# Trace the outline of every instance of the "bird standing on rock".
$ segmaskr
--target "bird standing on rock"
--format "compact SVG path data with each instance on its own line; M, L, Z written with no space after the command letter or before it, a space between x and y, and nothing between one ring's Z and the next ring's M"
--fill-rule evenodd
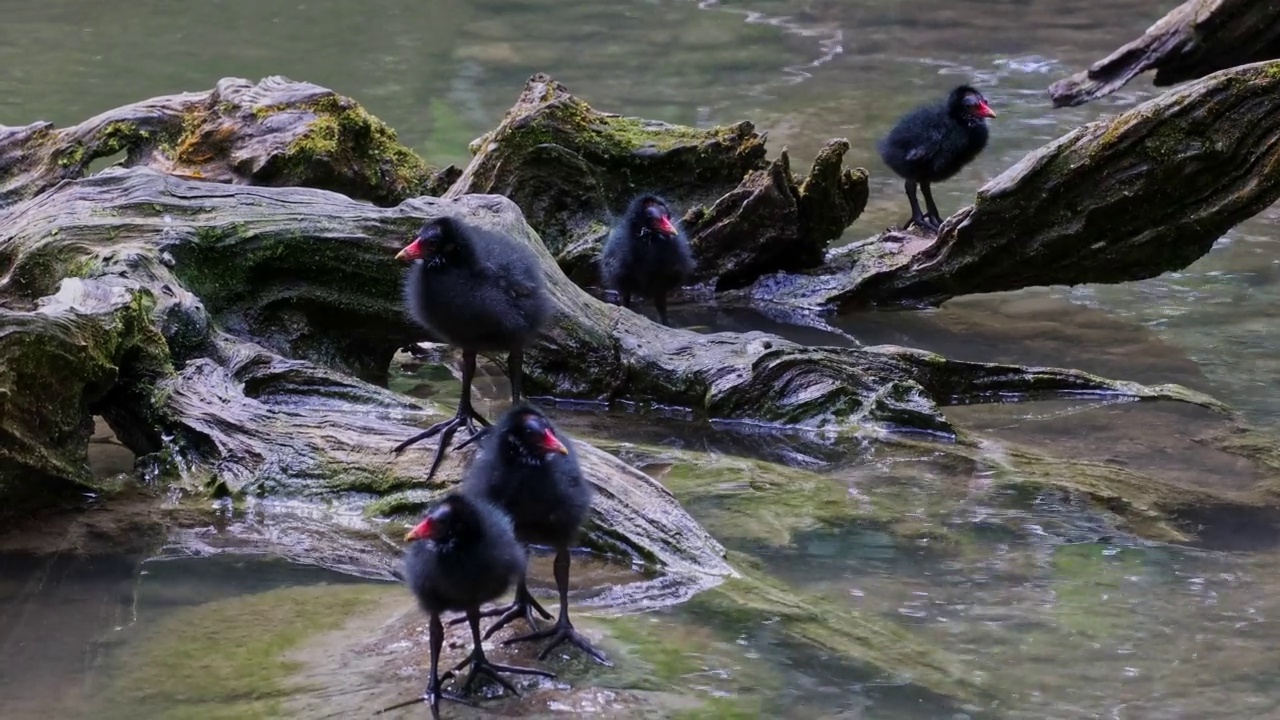
M905 180L905 188L913 215L903 229L913 225L936 232L943 221L932 196L930 184L947 180L956 174L985 148L989 134L986 119L997 115L980 92L967 84L953 89L944 103L917 108L902 118L886 137L877 144L877 149L884 163ZM921 213L916 194L917 183L923 194L929 214Z
M693 271L695 266L687 239L672 224L668 207L664 200L653 195L641 195L633 200L625 214L613 229L603 248L600 264L602 277L606 286L619 292L622 306L630 310L632 294L639 294L652 298L662 324L669 325L666 302L669 291L682 285Z
M478 351L507 351L513 404L520 400L524 348L535 339L552 314L552 305L537 256L516 240L447 216L426 221L410 244L395 257L412 261L404 289L407 311L421 325L462 350L462 394L455 417L436 424L394 448L396 455L411 445L440 433L440 441L427 478L433 477L454 434L465 426L474 437L478 431L473 421L487 427L490 423L471 407L471 388Z
M499 672L555 677L553 673L541 670L491 663L484 655L479 626L479 606L506 593L514 578L524 578L526 557L515 536L511 519L500 509L484 500L454 493L433 507L422 521L405 535L405 541L410 543L404 559L404 580L429 618L430 678L421 698L387 708L381 712L424 701L430 704L433 718L439 719L439 702L442 698L469 704L465 696L445 693L440 686L453 672L442 678L438 672L438 662L444 639L440 615L444 611L465 611L472 631L473 649L468 659L471 669L462 690L468 693L480 675L488 676L514 694L520 694Z
M481 450L462 483L462 493L486 499L509 513L514 523L516 537L521 542L555 547L554 574L559 594L560 608L557 622L540 631L532 615L536 611L549 620L549 615L529 593L523 576L518 580L515 601L509 606L483 612L485 616L502 615L485 633L486 638L511 621L523 616L534 629L532 633L507 640L504 644L551 638L538 657L544 660L554 648L565 642L575 645L602 664L612 664L573 628L568 615L568 585L571 557L569 550L589 512L593 491L583 475L575 452L570 445L562 441L552 422L541 411L529 406L518 406L510 409L484 439Z

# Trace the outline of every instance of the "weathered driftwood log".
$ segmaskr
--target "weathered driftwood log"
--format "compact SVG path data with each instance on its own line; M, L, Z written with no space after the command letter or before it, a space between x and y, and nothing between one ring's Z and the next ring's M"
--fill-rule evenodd
M1114 92L1139 74L1155 68L1154 85L1165 86L1199 78L1217 71L1241 65L1280 58L1280 4L1269 0L1187 0L1155 23L1139 38L1123 46L1085 71L1058 81L1050 86L1049 93L1055 107L1076 106Z
M328 189L382 205L393 205L411 196L441 194L461 172L454 168L436 171L397 141L395 132L352 100L315 85L270 76L256 84L237 78L222 79L213 90L159 97L117 108L62 130L45 121L22 127L0 127L0 207L36 195L63 180L83 177L92 161L124 152L123 166L148 165L164 172L220 182L271 186L298 185Z
M823 149L806 179L792 175L786 152L773 162L766 161L764 139L749 122L702 130L598 112L545 74L532 77L499 127L472 143L473 159L447 196L496 193L515 200L566 273L581 285L596 282L596 260L610 222L637 192L657 192L687 211L683 222L698 261L697 280L714 282L720 290L741 287L765 272L818 267L828 246L863 212L869 195L866 170L843 170L842 160L849 147L845 140L833 140Z
M1060 284L1113 283L1148 278L1187 266L1210 251L1222 234L1280 199L1280 64L1280 60L1223 71L1171 92L1120 115L1088 124L1033 152L979 190L974 203L947 219L935 240L895 231L842 249L823 268L803 273L765 276L739 296L810 309L878 304L937 305L957 295Z
M510 232L539 252L557 303L556 326L531 354L530 379L548 391L580 397L620 395L694 407L721 417L852 428L860 418L946 429L934 402L1019 391L1070 389L1210 401L1175 388L1151 389L1072 372L950 362L934 355L893 348L852 351L802 347L762 333L702 335L662 327L592 298L567 280L510 200L497 196L469 196L452 201L422 197L385 209L324 191L300 188L247 188L179 178L132 167L62 184L0 217L0 249L10 270L0 284L0 329L0 426L26 440L23 455L0 443L6 496L33 487L67 490L92 485L83 468L88 414L103 413L124 442L141 455L146 477L183 476L183 486L203 492L317 499L386 516L412 512L454 483L468 452L452 452L433 486L424 486L427 452L391 456L389 449L412 431L397 420L422 407L409 399L263 346L343 367L367 367L367 358L388 354L412 333L398 304L401 272L393 253L422 218L449 212ZM580 444L586 472L599 492L586 544L639 561L659 571L599 599L614 608L637 609L675 602L733 575L719 546L659 484L599 450ZM780 619L784 633L889 672L906 673L920 686L966 698L981 694L951 670L951 662L872 622L839 612L816 617L806 602L746 578L720 596ZM38 309L30 299L57 289ZM351 552L369 565L359 544Z
M808 177L793 175L786 152L773 162L765 158L764 137L749 123L703 130L597 112L546 75L535 75L499 127L472 143L476 156L464 173L452 167L437 171L396 141L395 133L353 101L317 86L272 76L256 84L237 78L225 78L211 91L154 98L110 111L62 131L47 123L0 129L0 206L33 196L62 180L83 177L91 161L124 152L123 166L149 166L166 173L235 184L318 187L386 206L417 195L503 194L517 202L564 268L580 285L596 282L596 260L611 219L639 191L661 192L687 214L684 222L700 264L696 280L714 282L723 290L744 286L765 272L797 270L820 266L827 247L862 213L868 198L867 172L841 166L849 143L834 139L820 152Z
M128 296L131 303L155 302L152 314L167 346L144 353L126 345L113 354L83 344L58 321L40 325L36 312L3 311L4 327L20 327L19 318L97 362L127 371L132 358L172 357L189 375L204 357L236 372L236 351L210 339L210 319L236 337L275 353L381 379L394 349L421 335L408 323L399 301L402 269L392 258L396 249L424 217L453 212L521 239L542 257L557 310L553 327L527 355L526 388L549 395L683 406L713 418L850 431L875 425L948 433L952 428L937 406L1013 394L1071 391L1182 399L1215 407L1214 401L1176 386L1150 387L1104 379L1076 371L957 362L906 348L810 348L759 332L703 334L663 328L634 313L594 300L565 277L512 202L499 196L465 196L454 201L420 197L387 210L324 191L302 188L246 188L167 176L146 168L108 171L59 186L7 213L0 234L0 255L10 269L0 283L0 295L11 309L55 292L61 279L72 274L108 284L133 283L141 297ZM27 375L10 375L5 388L6 416L32 423L37 444L44 421L35 410L49 406L43 388L53 377L29 353L25 334L1 336L6 368L27 368ZM159 439L145 390L130 390L106 415L125 442L141 454L157 450ZM81 404L65 408L69 422L80 422L95 396L72 395ZM320 381L328 389L342 383L329 377ZM93 316L120 312L106 305ZM63 462L72 465L82 453L72 453ZM154 359L143 370L156 374Z
M41 300L39 307L25 313L0 309L0 501L5 515L16 515L34 507L48 505L83 487L92 487L87 461L87 444L92 428L91 409L120 401L123 407L139 387L163 374L169 365L163 339L151 323L151 300L109 280L88 286L72 279L56 294Z
M199 301L181 289L158 261L160 248L178 239L155 227L149 242L136 232L118 246L105 239L101 266L89 271L91 279L69 278L34 311L0 310L0 427L0 491L6 515L45 503L83 487L93 487L85 462L89 413L102 413L125 443L142 456L148 477L182 477L182 485L202 493L318 499L360 506L396 493L395 506L374 506L373 511L415 511L458 479L462 454L443 469L438 484L423 486L426 464L417 456L392 457L386 450L411 431L396 419L424 412L422 404L306 362L284 359L262 348L212 330ZM661 485L602 451L580 444L584 470L599 492L584 542L600 551L641 561L662 572L618 592L617 605L638 605L672 601L733 574L723 559L724 549L702 529ZM202 335L210 356L191 358L175 373L171 351Z

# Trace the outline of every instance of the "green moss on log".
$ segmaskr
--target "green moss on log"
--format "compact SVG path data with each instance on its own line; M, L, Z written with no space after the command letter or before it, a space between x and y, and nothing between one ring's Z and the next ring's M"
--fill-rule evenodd
M30 312L0 311L0 500L0 514L16 513L86 488L106 489L92 478L87 465L87 445L92 426L90 416L110 399L126 398L137 413L160 412L151 395L160 379L172 373L166 343L152 323L153 300L148 292L70 278L41 308Z
M377 199L389 205L409 197L442 194L448 185L422 158L399 142L396 132L353 100L334 94L311 103L308 109L317 116L308 125L305 133L290 143L284 155L282 169L287 179L313 177L324 169L335 165L352 168L358 178L362 178L368 188L383 188L386 197ZM284 109L277 108L254 108L261 120Z

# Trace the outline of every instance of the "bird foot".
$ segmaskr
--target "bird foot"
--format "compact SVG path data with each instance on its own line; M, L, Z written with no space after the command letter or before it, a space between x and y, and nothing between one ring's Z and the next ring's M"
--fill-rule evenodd
M940 227L941 221L935 221L932 217L922 214L911 218L900 228L905 231L911 228L913 225L926 231L936 233Z
M479 707L476 703L463 696L441 690L440 686L451 674L446 674L445 678L438 678L432 681L420 697L383 708L375 712L374 715L380 715L395 710L426 702L430 707L433 720L439 720L439 706L440 700L447 700L472 707Z
M584 637L574 629L572 625L566 618L562 618L553 626L521 636L503 641L503 645L550 638L551 642L546 646L538 656L538 660L545 660L553 649L566 642L578 648L589 655L597 662L605 666L612 667L612 663Z
M489 425L485 425L482 427L473 431L469 438L458 445L455 449L460 450L474 443L478 443L486 437L492 429Z
M553 617L536 599L526 592L522 593L517 591L516 599L510 604L480 612L478 617L499 617L485 632L482 639L488 639L501 628L517 619L524 617L534 632L539 629L534 618L535 612L543 618L549 620ZM456 625L468 621L464 616L450 620L449 625ZM458 669L467 663L469 659L464 661L453 670Z
M458 412L453 418L433 425L427 429L403 442L393 449L392 453L397 455L410 446L439 434L440 438L427 479L429 481L434 475L442 461L450 441L459 430L466 428L472 437L480 433L481 429L476 427L477 422L487 430L492 425L468 404L459 407Z
M472 668L463 684L462 692L470 695L477 680L482 676L487 677L517 697L521 695L511 683L498 673L503 673L551 678L556 678L555 673L538 669L494 663L487 660L481 648L476 647L470 655L442 676L442 682L456 676L457 671L468 665Z

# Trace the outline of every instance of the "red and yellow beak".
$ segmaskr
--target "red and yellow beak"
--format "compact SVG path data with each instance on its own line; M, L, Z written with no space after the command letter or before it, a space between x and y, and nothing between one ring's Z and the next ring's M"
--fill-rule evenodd
M997 113L988 105L986 101L981 101L978 106L978 115L981 117L988 117L993 118L997 116Z
M401 250L395 257L396 260L406 260L411 261L416 260L422 257L423 251L421 240L416 237L412 242Z
M432 529L430 519L426 518L407 533L404 537L404 542L411 542L417 540L424 539L429 537Z
M543 449L548 452L552 452L567 455L569 452L567 447L556 437L552 431L548 429L544 432L543 441Z
M678 234L676 229L667 217L659 217L658 224L660 229L669 235L673 236Z

